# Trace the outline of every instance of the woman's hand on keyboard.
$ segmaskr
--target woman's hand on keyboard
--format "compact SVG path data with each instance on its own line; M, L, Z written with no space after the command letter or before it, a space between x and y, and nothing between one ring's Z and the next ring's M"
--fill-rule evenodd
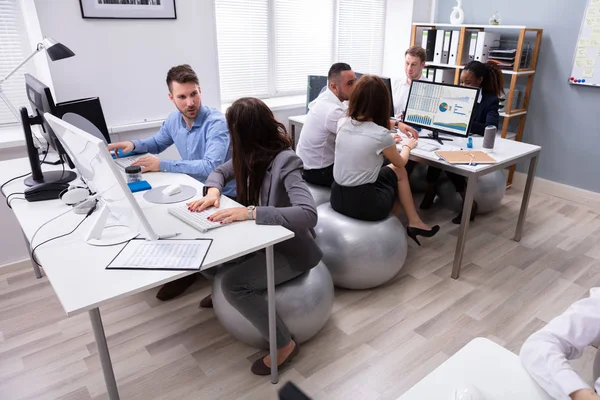
M207 195L200 199L187 203L188 209L191 211L195 211L200 212L208 208L213 206L218 208L220 203L220 191L216 188L208 188Z
M402 145L410 147L411 150L417 147L418 143L418 140L410 137L408 137L402 141Z
M223 224L230 223L236 221L244 221L248 219L248 208L244 207L237 207L235 208L229 208L218 211L211 215L208 219L213 222L219 222L219 221Z

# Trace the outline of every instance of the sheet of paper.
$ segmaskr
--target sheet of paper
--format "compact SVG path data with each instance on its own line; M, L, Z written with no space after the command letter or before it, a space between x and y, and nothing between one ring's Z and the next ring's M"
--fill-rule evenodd
M590 39L585 38L581 38L578 43L578 47L589 47L590 45Z
M128 243L107 268L110 269L143 269L166 270L199 270L210 247L212 240L161 240L155 241L137 240L133 240Z
M579 58L577 59L576 60L576 66L582 68L586 66L587 65L586 61L588 60L584 58Z
M586 65L585 66L589 68L590 67L595 67L596 63L596 59L589 58L584 61L586 61Z
M586 58L587 56L587 48L583 48L579 47L577 50L577 58Z
M590 78L594 76L594 68L585 68L582 75L585 78Z

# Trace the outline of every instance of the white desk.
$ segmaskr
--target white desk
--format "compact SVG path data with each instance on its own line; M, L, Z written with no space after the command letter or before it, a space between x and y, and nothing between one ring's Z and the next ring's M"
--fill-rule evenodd
M292 138L294 144L297 143L296 134L297 134L296 129L296 128L300 128L301 129L304 124L306 116L307 115L300 115L298 116L293 116L288 118L289 122L289 131Z
M88 311L91 319L94 334L110 399L119 399L118 392L100 314L99 307L110 302L163 284L193 273L192 271L161 271L109 270L104 269L124 245L100 247L88 245L83 239L83 232L90 227L94 214L73 234L46 244L36 249L36 257L40 262L63 308L69 316ZM293 232L279 226L256 225L253 221L240 222L202 234L167 213L167 208L174 205L158 205L146 202L143 198L143 192L133 194L153 227L158 234L181 232L180 238L208 237L214 240L206 257L202 271L266 247L271 355L276 360L273 245L293 237ZM15 200L10 203L29 243L35 230L45 222L67 210L68 206L58 200L29 203L23 200ZM47 239L69 232L84 216L68 213L43 227L36 237L33 246ZM166 173L143 174L147 181L154 187L176 182L196 187L198 192L196 197L201 197L203 184L186 175ZM24 158L0 162L0 183L28 171L28 160ZM6 194L23 192L24 186L21 178L3 187ZM273 384L278 382L276 362L273 364L271 377ZM222 205L232 201L223 196ZM50 166L44 166L42 170L48 170Z
M484 338L476 338L469 343L402 395L398 400L450 399L453 390L461 388L468 384L474 386L481 391L486 400L522 399L533 400L553 400L550 396L532 379L522 365L518 356L493 342Z
M515 234L513 239L518 242L521 238L534 179L537 160L541 150L540 146L505 139L497 138L495 142L494 150L491 156L497 160L497 164L472 166L458 165L451 165L440 159L432 152L416 149L411 151L411 160L456 173L467 178L466 194L462 212L462 219L459 232L451 276L455 279L459 278L466 241L466 235L469 224L472 205L477 183L477 178L497 170L506 168L519 163L529 160L529 167L521 205L520 213L518 219ZM295 132L296 127L302 127L305 119L305 115L289 117L290 131ZM473 136L474 150L481 149L483 140L482 136ZM434 143L428 139L427 143Z

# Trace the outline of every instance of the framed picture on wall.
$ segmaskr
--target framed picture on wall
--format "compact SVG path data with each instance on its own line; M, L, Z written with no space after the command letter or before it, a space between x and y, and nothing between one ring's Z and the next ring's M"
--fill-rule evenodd
M176 11L175 0L79 0L82 16L83 18L98 19L176 19Z

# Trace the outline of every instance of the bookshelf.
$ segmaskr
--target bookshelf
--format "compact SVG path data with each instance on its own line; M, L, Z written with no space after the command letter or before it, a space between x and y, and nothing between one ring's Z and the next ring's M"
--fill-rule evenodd
M454 83L459 84L460 74L467 60L464 59L465 47L468 40L467 36L476 31L491 31L499 33L505 37L511 38L516 50L512 69L502 69L505 79L509 84L506 94L504 110L500 112L501 122L501 127L499 127L500 137L521 141L529 104L543 30L519 25L455 25L444 23L412 23L411 46L421 44L422 31L430 29L439 29L459 31L459 37L457 55L457 64L427 62L426 66L431 67L449 69L454 69ZM514 105L514 97L519 80L526 80L525 84L520 86L522 90L522 101ZM522 65L524 49L527 44L530 48L526 65ZM508 186L512 181L515 167L511 167L508 178ZM509 131L512 127L513 131Z

